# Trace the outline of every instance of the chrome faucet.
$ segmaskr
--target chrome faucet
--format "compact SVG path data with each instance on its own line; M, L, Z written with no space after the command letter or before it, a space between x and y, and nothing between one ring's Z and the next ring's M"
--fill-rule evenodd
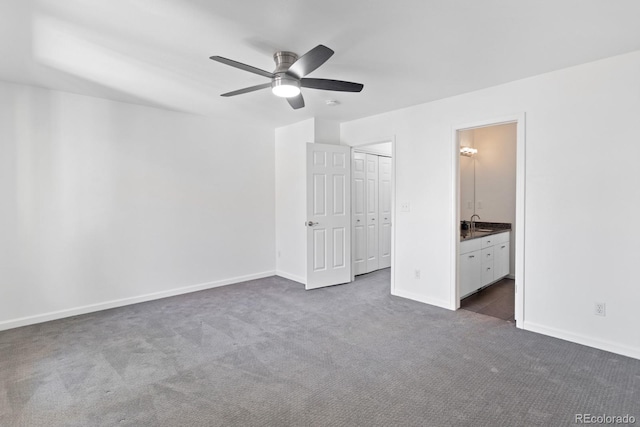
M476 218L481 219L477 214L473 214L470 219L470 230L472 234L475 230L475 226L474 217L478 217Z

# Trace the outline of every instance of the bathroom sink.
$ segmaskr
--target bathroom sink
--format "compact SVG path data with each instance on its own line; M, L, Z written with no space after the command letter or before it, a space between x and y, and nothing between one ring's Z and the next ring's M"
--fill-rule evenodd
M473 239L481 237L483 237L492 233L492 231L484 231L476 230L473 232L464 232L460 235L462 240L469 239Z

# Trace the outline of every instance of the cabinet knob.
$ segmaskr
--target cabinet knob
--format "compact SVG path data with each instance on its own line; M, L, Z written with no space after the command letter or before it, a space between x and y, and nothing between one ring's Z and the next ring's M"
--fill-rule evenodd
M503 249L507 246L504 245L500 247L502 248Z
M474 255L470 255L469 258L474 258L475 256Z

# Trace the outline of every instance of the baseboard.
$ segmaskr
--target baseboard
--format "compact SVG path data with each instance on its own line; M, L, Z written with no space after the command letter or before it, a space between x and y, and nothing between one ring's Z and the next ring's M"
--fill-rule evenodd
M282 271L278 270L276 270L275 275L294 281L300 283L304 285L306 285L306 279L302 277Z
M430 298L425 297L422 295L412 293L406 291L400 290L396 289L392 290L391 294L396 296L413 300L419 302L435 306L449 310L451 310L449 301Z
M0 331L59 319L134 304L199 291L232 284L257 279L268 277L275 275L273 270L264 272L241 276L183 287L132 297L114 300L41 314L2 321L0 323Z
M640 348L635 348L591 337L537 324L532 322L525 321L523 324L523 329L529 331L538 333L571 342L595 348L629 357L637 359L640 359Z

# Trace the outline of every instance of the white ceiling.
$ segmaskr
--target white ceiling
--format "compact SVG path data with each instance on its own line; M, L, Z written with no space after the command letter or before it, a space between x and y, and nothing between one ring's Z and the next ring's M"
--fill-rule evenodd
M633 0L418 0L381 1L377 0L246 0L130 0L126 1L82 0L4 0L0 2L0 79L107 98L214 116L263 122L272 126L281 126L312 117L345 121L475 90L562 68L640 49L640 2ZM325 44L337 53L309 77L341 79L363 83L366 88L360 94L329 92L303 89L307 107L294 112L285 101L265 90L223 99L218 94L269 81L265 78L208 60L209 55L220 55L270 71L275 67L271 56L275 50L291 50L301 55L318 44ZM337 99L339 106L326 106L325 100Z

